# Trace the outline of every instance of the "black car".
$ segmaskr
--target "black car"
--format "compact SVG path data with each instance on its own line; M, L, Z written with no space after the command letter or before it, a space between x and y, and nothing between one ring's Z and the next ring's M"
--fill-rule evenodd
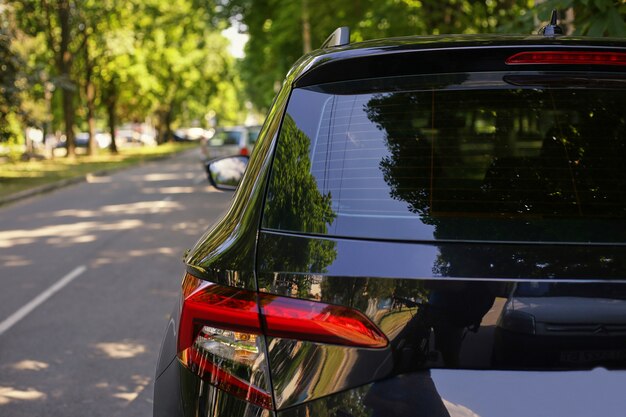
M291 70L271 109L227 214L202 237L187 256L181 299L170 321L158 364L154 405L154 416L407 417L626 416L626 40L557 36L553 27L539 36L478 36L412 37L348 44L345 29L339 30L323 47L300 60ZM248 157L237 155L212 162L210 176L218 187L235 188Z

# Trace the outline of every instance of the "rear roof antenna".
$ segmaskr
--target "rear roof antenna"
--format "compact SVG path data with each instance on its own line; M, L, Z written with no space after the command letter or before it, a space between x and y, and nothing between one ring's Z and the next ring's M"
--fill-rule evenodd
M349 27L345 26L344 27L340 27L335 30L324 42L321 46L321 49L332 47L342 46L350 44L350 31Z
M558 15L557 10L553 8L551 16L550 23L539 30L539 34L549 37L549 36L562 35L563 31L561 27L557 25Z

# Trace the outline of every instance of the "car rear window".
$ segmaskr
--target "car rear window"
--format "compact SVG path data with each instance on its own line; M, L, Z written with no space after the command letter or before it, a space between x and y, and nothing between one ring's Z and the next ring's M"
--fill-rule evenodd
M433 76L405 77L321 85L293 90L278 141L263 222L266 229L351 237L428 241L433 240L583 242L625 242L626 235L626 101L625 76L617 74L464 73Z
M239 145L242 134L242 131L218 131L208 142L209 146L216 146L235 145Z

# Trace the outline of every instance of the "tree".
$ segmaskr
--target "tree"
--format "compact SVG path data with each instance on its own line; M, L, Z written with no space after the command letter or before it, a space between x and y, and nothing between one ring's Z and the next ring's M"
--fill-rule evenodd
M11 18L7 9L0 9L0 62L2 66L0 73L0 141L5 142L13 138L15 134L13 127L15 123L10 120L15 118L15 112L18 108L19 89L15 86L19 76L19 70L22 65L21 57L16 54L12 47L12 40L14 37L14 31L12 27Z
M135 30L143 34L141 42L147 71L152 78L149 94L154 104L160 143L172 139L172 127L177 119L202 120L209 110L224 110L239 101L235 91L236 84L232 59L226 52L227 42L218 32L225 26L213 19L214 4L209 3L184 0L171 1L154 0L136 5L139 13L149 18L137 22ZM215 100L217 92L223 93L225 99ZM209 109L210 102L219 107L223 105L223 109ZM232 105L225 105L226 101Z
M556 9L559 13L559 24L566 34L583 35L598 37L605 36L622 37L626 36L626 3L618 0L547 0L542 2L536 1L536 6L530 10L522 10L516 15L516 19L503 27L503 31L517 30L521 32L535 32L538 28L536 22L547 22L551 14L551 10Z
M268 108L278 85L294 62L312 45L313 50L318 47L333 30L340 26L350 26L352 42L393 36L446 34L453 33L492 33L497 31L502 24L523 14L528 5L527 0L496 0L488 2L467 0L433 2L404 0L392 1L366 0L342 0L313 3L307 0L294 1L286 0L232 0L227 2L223 10L224 15L239 22L241 28L249 33L250 39L246 46L246 55L242 63L242 75L247 93L255 105L261 109Z
M38 1L29 0L25 1L16 1L12 3L15 8L20 28L27 34L36 38L40 33L44 34L47 45L45 53L50 66L51 79L62 96L62 111L66 137L67 155L71 158L75 152L74 128L75 120L75 94L77 90L77 84L74 78L73 70L76 56L81 47L82 34L84 27L80 22L77 14L79 5L75 1L69 0L44 0Z

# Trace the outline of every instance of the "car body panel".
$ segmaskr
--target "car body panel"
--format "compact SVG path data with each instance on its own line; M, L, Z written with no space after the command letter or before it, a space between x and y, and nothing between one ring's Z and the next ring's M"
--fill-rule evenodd
M325 348L309 343L274 339L268 347L278 409L358 386L366 382L427 368L500 369L589 369L598 365L626 369L626 349L619 349L625 338L618 335L611 338L606 333L590 335L583 344L573 342L567 335L553 334L551 343L538 343L535 334L507 337L499 323L507 317L516 298L514 290L520 283L539 286L557 281L563 292L584 294L600 284L607 296L596 312L589 310L593 305L574 297L542 297L543 309L551 309L553 315L566 315L599 317L609 302L613 311L625 311L626 299L612 299L610 295L626 292L626 283L618 269L606 268L606 258L619 259L626 248L555 245L463 244L455 243L421 244L415 243L328 238L263 231L259 238L258 277L260 290L269 293L349 306L368 316L388 336L390 347L378 351L329 346ZM614 325L626 326L626 314L614 319ZM590 360L571 360L574 354L588 355Z
M622 417L626 406L626 400L621 389L626 383L626 371L609 371L600 368L589 371L537 372L442 370L436 369L399 376L309 402L277 413L278 417L363 417L499 417L554 416L585 417L599 415L606 417Z

